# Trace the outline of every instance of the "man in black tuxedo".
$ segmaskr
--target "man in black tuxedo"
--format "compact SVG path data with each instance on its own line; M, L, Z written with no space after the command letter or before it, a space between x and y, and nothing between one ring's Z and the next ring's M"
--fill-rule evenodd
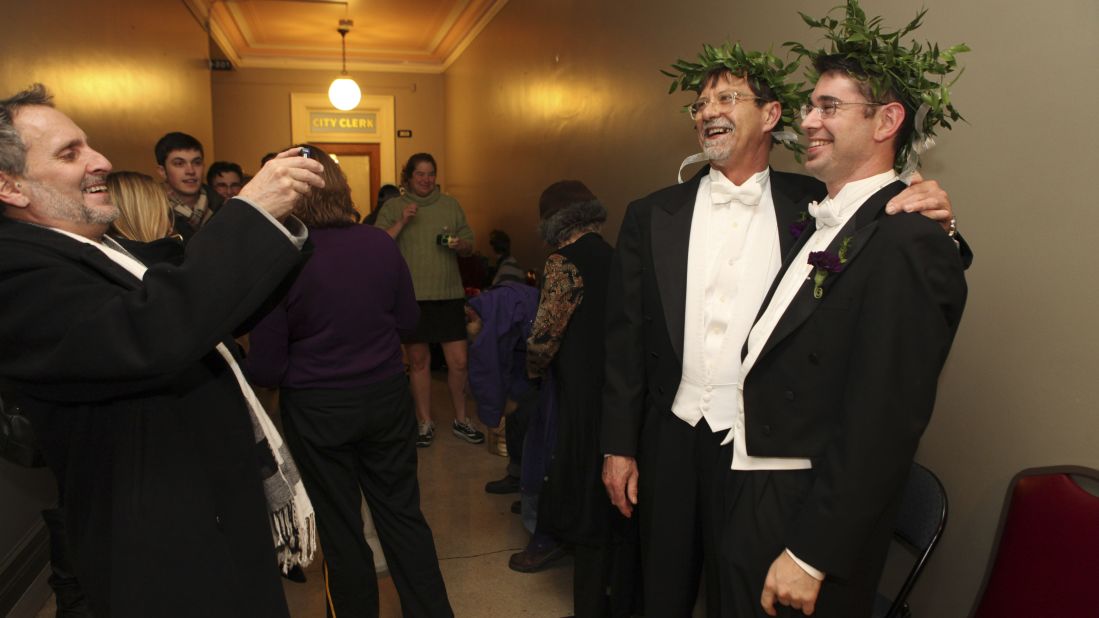
M790 252L747 339L741 364L742 404L726 440L732 459L725 483L721 548L722 611L731 617L812 615L828 618L869 618L903 489L919 441L932 413L938 378L954 338L966 298L964 266L956 244L935 223L916 215L884 216L885 205L904 188L893 168L899 148L912 142L912 112L920 101L887 77L871 84L858 59L846 54L813 54L819 80L801 117L809 145L806 168L827 185L827 199L809 206L816 224ZM917 134L934 127L929 120Z
M305 228L289 215L300 195L323 183L320 164L287 151L266 166L189 246L182 265L146 265L104 234L118 214L104 183L112 164L89 145L85 134L68 116L54 108L46 88L38 85L0 102L0 298L0 374L17 393L60 488L65 512L65 528L78 580L96 617L289 616L277 569L270 517L265 498L257 440L249 414L246 389L231 353L231 333L256 311L300 262Z
M602 443L605 457L603 479L612 502L627 517L639 509L646 615L688 616L695 602L705 553L708 612L717 616L719 601L714 537L719 517L714 489L728 465L719 461L722 433L730 428L737 405L739 353L752 322L784 256L807 224L807 204L824 196L824 185L810 178L768 168L773 132L781 126L784 105L790 115L801 101L782 81L781 63L771 56L724 47L724 58L712 58L696 68L696 81L682 87L699 92L690 112L709 165L686 183L663 189L629 205L619 234L608 293L607 354ZM916 183L889 205L898 210L920 210L934 219L951 220L950 202L935 182Z

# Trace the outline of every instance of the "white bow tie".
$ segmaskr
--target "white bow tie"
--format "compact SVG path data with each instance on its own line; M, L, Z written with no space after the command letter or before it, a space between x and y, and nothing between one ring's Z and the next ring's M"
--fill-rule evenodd
M711 203L716 206L737 202L747 206L755 206L760 202L762 195L762 186L754 177L748 179L743 185L737 186L725 178L711 180L710 187Z
M808 204L808 213L815 219L816 225L816 229L821 229L825 227L833 227L840 224L842 221L839 205L834 200L826 199L822 203L812 202Z

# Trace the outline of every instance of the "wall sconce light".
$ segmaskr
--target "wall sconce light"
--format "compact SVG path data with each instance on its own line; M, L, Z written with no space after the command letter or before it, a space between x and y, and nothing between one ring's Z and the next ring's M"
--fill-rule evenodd
M342 68L340 76L331 83L328 93L329 99L333 106L339 110L346 111L354 109L359 103L362 97L361 91L357 83L349 77L346 68L346 36L353 24L351 19L340 19L338 30L341 36Z

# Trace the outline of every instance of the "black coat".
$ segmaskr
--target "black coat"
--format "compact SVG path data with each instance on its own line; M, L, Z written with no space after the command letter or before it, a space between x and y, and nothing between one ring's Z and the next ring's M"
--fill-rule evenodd
M164 264L150 267L142 283L98 249L50 230L0 217L0 373L18 392L60 486L66 513L66 526L79 578L96 616L288 616L277 571L251 424L245 403L231 370L214 349L219 340L231 345L230 333L257 309L301 259L301 253L253 207L232 199L190 244L182 267Z
M558 416L556 441L540 496L538 522L539 529L568 542L602 547L607 541L608 527L617 515L609 503L601 481L602 455L600 448L600 433L604 359L603 330L607 293L607 279L613 250L598 233L589 233L555 252L576 268L583 282L583 298L572 314L552 364L557 393Z

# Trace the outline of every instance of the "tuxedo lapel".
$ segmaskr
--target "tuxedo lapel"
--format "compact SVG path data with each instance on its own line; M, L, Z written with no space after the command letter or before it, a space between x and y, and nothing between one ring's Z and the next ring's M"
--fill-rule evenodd
M770 173L771 196L775 211L778 237L780 242L780 254L785 257L798 242L806 237L811 230L813 223L812 219L808 219L803 233L796 237L792 232L790 227L802 216L808 218L807 205L809 201L818 196L806 193L804 183L797 183L792 180L792 175L776 171L772 169Z
M776 217L780 247L783 262L766 295L755 317L756 322L768 306L778 284L782 279L792 260L812 234L815 222L808 214L808 203L816 197L806 186L804 177L776 171L771 169L771 191ZM798 235L793 234L792 224L805 217L804 227ZM746 353L747 341L741 353Z
M850 238L843 271L829 273L822 284L822 294L820 299L814 297L814 283L812 274L804 282L771 333L758 356L762 358L779 342L798 328L820 305L828 296L828 291L851 266L857 256L868 243L876 230L878 217L882 215L885 204L906 187L902 182L895 182L880 190L869 198L843 227L825 250L836 255L845 239ZM766 309L776 288L800 251L811 235L811 229L807 231L787 256L783 268L769 292L760 314Z
M690 232L696 195L701 178L710 172L707 165L689 181L679 186L664 204L652 210L650 254L653 258L653 267L668 333L679 360L683 355L683 341Z
M753 323L758 322L769 305L778 286L784 277L793 260L799 253L804 245L812 235L815 224L814 220L809 218L806 229L795 239L790 235L792 245L785 251L782 264L757 312ZM748 343L746 338L741 350L742 359L747 355Z

